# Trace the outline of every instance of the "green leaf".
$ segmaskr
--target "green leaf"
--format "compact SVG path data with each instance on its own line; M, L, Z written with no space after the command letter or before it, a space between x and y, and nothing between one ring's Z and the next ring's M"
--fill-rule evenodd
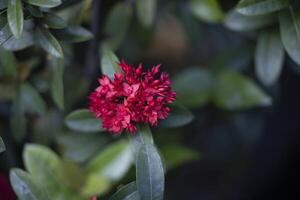
M141 146L138 152L136 162L136 178L137 188L142 199L149 200L162 200L164 195L164 171L162 162L160 156L155 147L151 144L146 144Z
M62 59L54 58L53 58L51 62L52 70L52 74L51 91L52 97L57 106L61 109L65 108L64 107L64 86L63 81L64 67L64 63Z
M228 13L224 21L225 26L230 29L236 31L251 31L263 28L272 24L277 20L277 16L272 14L261 15L257 16L246 16L239 13L235 11L232 11Z
M281 39L284 47L290 57L299 65L300 65L300 13L295 11L292 6L290 8L280 12L279 17L280 27Z
M129 4L121 3L117 3L110 12L107 20L105 24L104 30L108 37L104 43L107 47L113 50L114 50L120 46L128 29L130 20L132 16L132 10Z
M21 100L24 110L25 111L36 114L42 115L46 113L46 105L44 101L37 91L29 84L27 83L21 86L20 93L21 97L20 95Z
M68 127L69 128L76 131L87 132L97 132L104 131L102 128L102 124L100 119L96 119L89 110L85 109L80 109L75 111L74 111L67 116L65 120L65 122Z
M86 199L91 197L91 196L104 194L105 193L109 190L112 185L110 183L106 178L100 175L96 174L87 177L84 185L81 189L80 191L81 195L85 196L86 198Z
M3 9L7 8L7 3L8 5L7 1L8 2L7 0L4 0L0 1L0 10Z
M160 127L169 128L174 128L183 126L188 124L192 121L194 117L192 113L186 108L183 106L177 103L175 105L171 107L171 112L167 118L161 121L160 121L159 125Z
M8 23L11 31L16 38L18 38L21 36L23 29L23 23L24 19L23 12L22 1L20 0L11 0L8 2L7 15Z
M213 78L211 74L208 70L199 68L191 68L189 69L184 71L180 73L175 77L174 78L173 87L177 94L177 99L183 104L190 107L197 107L202 106L206 104L210 101L212 88Z
M5 149L5 145L0 135L0 153L4 151L5 151L6 147Z
M119 64L119 60L117 56L110 50L106 48L102 48L101 68L102 74L104 74L108 76L109 78L113 79L116 72L121 72L121 70L118 64Z
M63 19L57 15L56 15L53 13L48 13L44 15L43 20L42 20L44 24L46 24L49 28L58 29L62 29L66 27L67 25L67 23L63 20L65 19Z
M68 26L67 28L60 30L55 30L54 33L55 37L59 40L60 40L64 42L74 43L78 42L82 42L90 40L92 37L93 39L93 34L85 28L77 26Z
M281 10L289 5L289 1L287 0L241 0L238 4L236 10L242 14L247 15L258 15L265 14Z
M137 191L136 183L134 182L132 182L124 186L119 189L118 190L109 200L139 200L141 199L139 193Z
M215 85L214 96L214 103L220 108L232 110L252 108L258 106L268 106L272 104L272 99L266 94L253 82L239 73L227 71L224 71L217 75L219 76Z
M174 144L170 144L168 145L164 145L161 150L162 154L165 159L166 165L168 170L172 169L189 162L194 161L199 159L200 157L199 153L196 151L180 145Z
M126 173L129 169L132 164L133 160L133 155L131 149L130 143L122 140L120 141L112 144L108 146L93 159L90 162L87 167L87 171L90 177L91 176L97 175L103 177L104 177L108 180L114 182L115 182L121 179Z
M156 12L157 0L137 0L136 2L136 6L137 16L141 24L146 27L151 27L154 21L155 16Z
M23 0L26 2L32 5L38 6L41 7L50 8L55 7L61 4L63 2L60 0Z
M86 162L86 161L91 159L92 156L96 155L99 150L103 148L103 147L107 141L107 139L102 135L97 133L91 134L65 133L67 134L59 134L57 138L57 141L61 150L62 151L60 151L67 160L71 160L77 162Z
M43 12L37 7L29 5L27 5L26 8L28 10L32 16L39 18L43 17Z
M218 0L190 0L190 7L193 14L200 20L202 20L209 23L216 23L221 22L224 17L224 14L219 4Z
M280 75L283 66L284 56L284 50L281 42L279 32L270 31L268 32L264 32L260 34L257 45L255 55L255 67L256 73L258 78L263 84L268 86L271 85L277 81Z
M154 143L151 130L149 126L147 125L140 125L136 128L138 128L137 132L134 137L132 141L135 153L136 155L141 147L142 146L146 144L154 144Z
M63 52L61 47L59 43L56 39L47 29L43 27L39 27L36 32L36 35L38 39L39 43L44 50L46 51L50 54L56 57L60 57L59 58L63 57Z
M10 172L10 181L12 185L14 191L18 197L19 200L49 200L49 198L46 194L39 186L35 184L32 178L29 174L24 171L20 169L12 169Z
M6 25L2 27L1 26L0 35L0 45L2 46L6 41L12 37L12 33L11 32L8 24Z
M7 75L12 76L16 76L17 74L17 62L15 57L13 53L13 52L5 50L4 49L0 47L0 65L2 68L4 74Z

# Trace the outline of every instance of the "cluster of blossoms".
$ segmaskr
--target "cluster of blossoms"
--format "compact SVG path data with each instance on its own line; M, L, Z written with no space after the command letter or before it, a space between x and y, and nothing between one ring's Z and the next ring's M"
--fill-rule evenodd
M100 86L89 96L90 102L89 106L90 111L94 113L96 117L102 119L102 126L110 132L118 134L125 130L134 133L137 129L136 125L140 123L147 123L153 126L157 125L159 119L165 119L168 115L170 111L169 104L175 101L176 93L172 91L171 84L168 74L164 72L159 74L160 65L154 66L150 71L143 72L142 65L140 65L136 68L128 65L123 60L119 65L123 72L123 73L114 73L114 80L110 80L105 74L99 81Z

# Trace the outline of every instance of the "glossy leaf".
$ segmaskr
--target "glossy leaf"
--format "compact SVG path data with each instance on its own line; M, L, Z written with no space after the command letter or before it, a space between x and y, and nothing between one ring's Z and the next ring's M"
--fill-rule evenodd
M61 47L59 43L56 39L47 29L43 27L39 27L36 32L36 35L40 45L45 51L54 56L59 58L63 57L63 52Z
M46 194L39 186L35 184L32 178L29 174L24 171L20 169L12 169L10 172L10 181L12 185L14 191L18 197L19 200L48 200L50 199Z
M68 26L67 28L59 30L55 30L54 33L54 34L57 39L62 41L65 42L73 43L74 42L82 42L90 40L93 36L91 32L86 29L82 27L76 26Z
M119 60L117 56L110 50L106 48L102 48L102 50L100 50L102 53L101 64L101 68L102 74L104 74L108 76L109 78L113 79L116 72L121 72L121 70L119 66L118 67Z
M21 35L23 30L24 16L23 11L22 0L9 0L8 2L7 15L8 23L11 31L16 38L19 38Z
M268 86L274 84L278 79L280 75L283 66L284 54L284 50L281 42L279 33L273 31L271 32L264 32L259 36L255 54L255 68L258 78L263 84Z
M153 24L156 12L157 0L137 0L136 3L137 16L140 22L143 26L148 27L152 26L152 24Z
M163 120L160 121L159 124L160 127L169 128L174 128L183 126L188 124L192 121L194 117L193 115L188 109L181 105L177 103L175 105L171 107L171 112L167 118Z
M137 188L142 199L153 200L162 200L164 195L164 170L162 162L160 156L155 147L151 144L146 144L141 146L138 152L136 162L136 180Z
M134 182L132 182L120 188L109 200L140 200L141 198L137 190L136 183Z
M207 104L211 97L213 78L211 74L208 70L199 68L192 68L178 74L178 76L174 77L173 87L177 94L177 99L184 105L191 107L198 107Z
M102 124L100 119L96 119L90 111L86 109L80 109L75 111L74 111L67 116L65 120L65 122L68 127L69 128L76 131L87 132L93 132L104 131L102 128Z
M206 22L213 23L221 22L224 16L224 14L219 4L219 1L217 0L190 0L190 8L192 12L197 18Z
M268 106L272 104L272 99L266 94L253 82L239 73L226 71L219 73L217 81L215 85L214 96L214 103L220 108L232 110L244 109L251 108L259 106Z
M26 2L32 5L38 6L41 7L50 8L55 7L61 4L63 2L60 0L23 0Z
M125 175L125 174L129 169L132 164L133 160L133 156L129 143L126 141L121 141L112 144L108 146L93 159L90 162L87 167L87 171L90 176L92 176L96 174L106 178L107 180L112 181L117 181Z
M239 13L235 11L232 11L228 13L224 21L225 26L230 29L236 31L251 31L263 28L264 27L268 26L274 23L277 19L276 15L271 14L255 16L246 16Z
M265 14L277 11L282 9L288 6L289 5L289 1L287 0L241 0L238 4L236 10L242 14L247 15L258 15Z
M114 50L119 47L122 42L125 35L129 26L129 24L132 14L132 10L130 6L130 5L123 3L117 3L110 12L104 28L105 33L107 34L107 38L104 44L109 48L113 50Z
M31 5L27 5L26 8L28 10L32 16L39 18L43 17L43 14L41 10L37 7Z
M300 14L293 9L295 8L290 7L290 8L280 12L279 16L280 28L281 39L284 47L290 57L299 65L300 65Z
M64 86L63 81L64 67L64 63L62 59L58 59L54 58L53 59L51 62L52 72L52 76L51 89L52 97L57 106L61 109L65 108L64 107Z
M148 144L154 144L154 140L153 139L151 130L149 126L147 125L140 125L136 128L138 128L137 132L133 138L133 140L132 141L135 154L137 154L141 146Z
M4 151L5 151L5 145L0 135L0 153Z
M55 29L62 29L66 27L67 25L67 23L63 20L65 19L63 19L57 15L56 15L53 13L47 13L43 18L43 20L42 20L44 24L45 24L49 27Z

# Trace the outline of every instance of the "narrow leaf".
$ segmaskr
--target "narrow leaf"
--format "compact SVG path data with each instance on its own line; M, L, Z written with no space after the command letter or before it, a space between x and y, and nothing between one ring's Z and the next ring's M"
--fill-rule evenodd
M137 190L136 183L134 182L132 182L128 184L119 189L109 200L139 200L141 199L139 194Z
M236 10L242 14L247 15L258 15L265 14L281 10L289 5L289 1L287 0L241 0L238 4Z
M259 106L268 106L272 104L272 99L266 94L253 82L239 73L227 71L222 71L218 76L217 81L215 85L214 96L214 103L220 108L232 110L247 109Z
M5 75L16 76L17 74L17 62L15 57L13 53L13 52L5 50L4 49L0 47L0 66L2 66L3 72Z
M49 27L55 29L62 29L66 27L67 25L67 23L63 20L65 19L63 19L57 15L56 15L53 13L46 13L48 14L44 15L43 20L42 20L44 24L45 24Z
M149 200L162 200L164 195L164 171L162 162L160 156L155 147L151 144L144 144L140 149L137 155L136 166L136 178L137 188L142 199Z
M61 4L63 2L60 0L23 0L26 2L32 5L38 6L41 7L50 8L55 7Z
M224 18L224 14L219 4L218 0L190 0L190 7L192 12L197 18L206 22L213 23L222 22L220 21Z
M23 11L22 1L20 0L9 0L8 2L7 15L8 23L11 31L16 38L18 38L21 36L23 29L23 24L24 20Z
M300 13L295 11L293 7L290 7L290 8L280 12L279 16L280 28L281 39L284 47L290 57L299 65L300 65Z
M86 29L82 27L76 26L68 26L67 28L59 30L55 30L54 33L55 37L59 40L70 43L78 42L82 42L90 40L93 36L91 32Z
M59 43L56 39L47 29L43 27L39 27L36 32L36 33L39 43L43 49L49 53L50 54L56 57L60 57L59 58L63 57L63 52L61 47Z
M264 32L260 34L257 45L255 55L255 68L258 78L263 84L268 86L271 85L276 82L280 75L283 66L284 54L284 50L281 42L279 33L277 32L271 31L273 32Z
M64 67L64 63L62 59L54 58L53 59L51 62L52 70L52 76L51 89L52 97L57 106L61 109L65 108L64 107L64 86L63 81Z
M118 67L119 60L117 56L110 50L106 48L102 48L101 68L102 74L104 74L108 76L108 77L112 79L114 78L114 74L121 71L119 65Z
M93 132L104 131L102 128L102 124L100 119L96 119L89 110L85 109L81 109L72 112L66 117L65 122L68 127L69 128L76 131L89 132Z
M151 27L154 21L155 16L156 12L157 0L137 0L136 2L137 16L142 25L148 28L149 27Z
M175 105L171 107L171 112L168 117L160 122L159 125L160 127L169 128L174 128L183 126L188 124L192 121L194 117L193 115L188 109L181 105L177 103Z
M4 151L5 151L5 145L0 135L0 153Z

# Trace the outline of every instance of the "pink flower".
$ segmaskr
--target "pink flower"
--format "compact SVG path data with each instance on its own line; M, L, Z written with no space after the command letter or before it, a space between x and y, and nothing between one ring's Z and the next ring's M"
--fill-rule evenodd
M7 177L0 173L0 199L3 200L15 200L16 198L13 191L11 185L10 187L9 181Z
M124 130L134 133L137 129L136 125L140 123L147 123L153 126L157 125L159 119L165 119L168 115L171 109L168 105L175 101L176 94L171 87L171 82L167 73L163 72L159 75L160 65L154 66L151 71L143 72L142 65L139 65L136 69L122 61L119 65L124 74L120 73L115 73L112 81L105 74L99 80L100 85L89 97L90 100L89 105L90 111L94 113L97 118L102 118L102 126L110 132L119 134Z

